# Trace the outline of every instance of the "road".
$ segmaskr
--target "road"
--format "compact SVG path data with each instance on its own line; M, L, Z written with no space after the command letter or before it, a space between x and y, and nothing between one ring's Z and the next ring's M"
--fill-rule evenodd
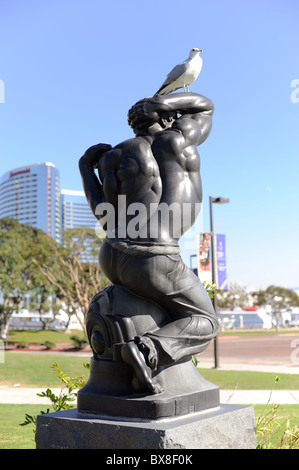
M238 336L236 332L236 336L220 336L217 338L218 358L219 365L223 364L240 365L263 366L271 367L279 369L283 368L287 370L291 373L299 373L299 333L249 337ZM200 362L208 364L214 364L214 342L212 342L206 350L198 356Z

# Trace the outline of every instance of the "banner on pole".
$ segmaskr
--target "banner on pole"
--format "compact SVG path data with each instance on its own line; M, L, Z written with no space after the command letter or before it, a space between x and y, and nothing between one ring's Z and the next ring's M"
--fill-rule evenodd
M219 234L217 234L215 238L216 238L216 266L217 280L216 284L219 289L223 290L227 290L228 286L227 285L227 281L226 258L226 250L225 235Z
M199 233L198 256L198 276L202 282L206 281L207 283L211 283L212 281L211 258L210 249L211 242L211 238L209 233Z

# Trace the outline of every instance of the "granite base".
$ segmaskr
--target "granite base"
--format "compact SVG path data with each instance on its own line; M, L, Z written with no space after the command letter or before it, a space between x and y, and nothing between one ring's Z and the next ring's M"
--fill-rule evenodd
M221 404L218 408L214 408L209 411L194 413L183 417L151 421L131 420L119 420L87 413L82 413L75 409L41 415L37 416L36 443L36 449L256 449L255 416L253 407L247 406Z

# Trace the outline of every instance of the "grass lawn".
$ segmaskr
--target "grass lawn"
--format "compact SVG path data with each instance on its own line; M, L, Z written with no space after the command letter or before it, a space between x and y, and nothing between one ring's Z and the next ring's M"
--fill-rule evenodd
M256 390L263 390L268 389L272 390L275 384L275 390L299 390L299 374L276 374L268 372L242 371L233 371L210 369L202 369L196 368L205 379L217 385L222 389ZM275 376L278 376L280 380L275 382Z
M83 363L89 363L89 358L72 355L49 354L42 352L38 353L26 352L6 351L4 358L5 362L0 364L0 385L12 386L16 384L27 387L56 387L61 385L56 373L51 367L56 361L62 371L71 377L82 376L86 379L89 377L89 371L83 367ZM250 371L227 371L211 369L203 369L197 368L204 378L224 389L273 389L276 374ZM299 390L299 375L285 374L278 374L280 380L275 384L275 389Z
M57 373L50 367L56 362L62 371L70 377L81 376L88 378L89 374L88 370L84 368L83 364L89 362L89 357L59 355L54 354L25 352L6 351L4 357L4 363L0 364L0 385L12 386L15 384L26 387L59 387L61 383L58 378Z
M16 344L20 343L27 344L43 344L47 341L54 343L71 343L71 336L76 336L81 339L86 338L83 331L74 330L69 333L66 333L62 331L50 330L15 330L9 331L9 333L7 340L7 344Z
M33 425L21 426L19 425L25 420L25 414L36 415L43 411L47 411L47 406L33 405L16 405L0 404L0 449L35 449L34 433L35 429Z
M259 404L260 405L254 405L256 419L256 423L258 424L259 418L263 416L263 420L262 424L264 428L268 428L269 430L262 433L257 433L257 441L258 445L264 444L264 448L289 448L290 440L288 436L288 431L293 430L297 427L296 435L299 436L299 405L278 405L277 409L274 409L272 404L267 406ZM299 439L294 446L295 449L299 449ZM285 444L288 443L288 446Z

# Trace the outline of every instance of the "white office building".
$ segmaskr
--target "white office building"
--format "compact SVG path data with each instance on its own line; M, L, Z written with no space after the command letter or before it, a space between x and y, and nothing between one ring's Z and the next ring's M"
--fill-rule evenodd
M86 227L95 229L97 220L92 213L83 191L69 190L60 190L60 182L59 171L53 163L47 162L28 165L11 170L2 175L0 179L0 218L6 217L15 219L22 223L38 228L42 230L58 242L61 240L61 234L62 230L71 228Z
M61 218L60 183L59 172L53 163L47 162L29 165L11 170L5 173L0 179L0 218L6 217L16 219L21 223L33 226L42 230L57 241L59 241L61 236Z

